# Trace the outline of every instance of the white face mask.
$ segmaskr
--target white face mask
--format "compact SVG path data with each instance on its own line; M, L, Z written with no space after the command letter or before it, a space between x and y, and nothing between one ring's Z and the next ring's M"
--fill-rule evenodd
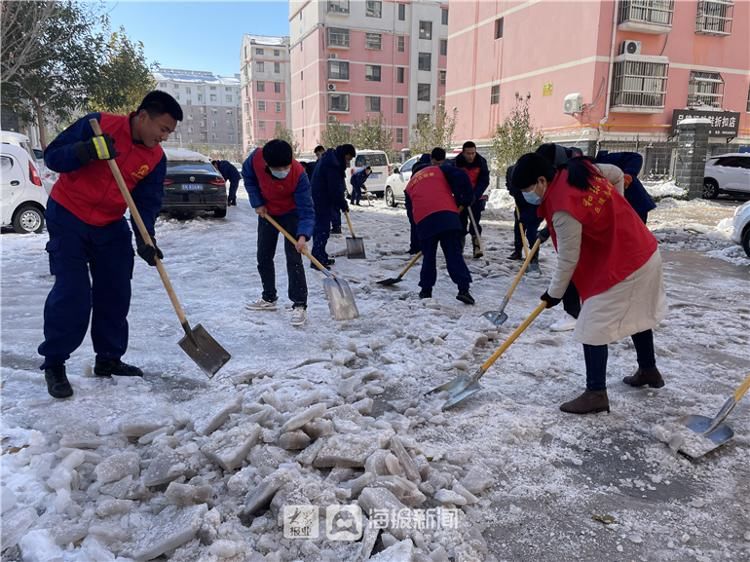
M270 169L270 171L273 176L274 177L278 179L285 179L288 175L290 172L290 168L283 170L276 170Z
M524 198L529 204L536 205L540 205L542 199L533 191L528 192L521 192Z

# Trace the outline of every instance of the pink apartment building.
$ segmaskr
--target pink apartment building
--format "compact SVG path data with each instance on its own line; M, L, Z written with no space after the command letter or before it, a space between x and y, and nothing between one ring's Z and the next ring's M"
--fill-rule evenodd
M455 142L470 138L488 144L496 125L511 111L517 95L529 98L533 120L549 140L581 145L591 151L596 147L636 149L646 154L646 170L668 167L673 139L673 123L688 109L705 111L713 120L711 153L731 151L750 143L750 72L750 2L725 0L620 0L616 2L596 2L451 0L450 6L446 108L458 108Z
M392 129L395 150L408 146L410 132L417 119L431 116L444 96L446 76L448 25L447 2L428 0L417 1L343 0L290 0L291 120L293 132L303 151L310 151L321 141L323 132L330 121L335 120L345 125L382 116L386 126Z
M289 38L251 35L244 35L241 48L240 94L241 98L243 149L245 153L275 136L278 126L290 128L289 111L290 74L289 55Z

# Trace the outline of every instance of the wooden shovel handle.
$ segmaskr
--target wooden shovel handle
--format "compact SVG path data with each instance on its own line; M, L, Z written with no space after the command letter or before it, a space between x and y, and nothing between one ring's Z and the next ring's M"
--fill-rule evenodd
M750 374L740 385L736 390L734 394L735 401L739 402L744 395L750 388Z
M420 251L414 255L407 264L404 268L399 274L398 279L402 278L416 263L422 256L422 251Z
M142 239L148 245L154 246L152 239L143 221L130 192L127 187L118 165L114 159L109 159L107 162L119 189L128 206L131 216L136 224ZM155 256L156 267L180 322L186 330L187 333L190 328L185 328L187 324L185 313L176 295L166 271L159 257ZM103 133L99 123L96 119L92 118L89 123L95 135L101 136Z
M520 216L520 211L517 205L515 208L516 217L518 221L519 230L522 241L522 244L524 253L528 255L529 251L528 240L527 240L523 224L521 223Z
M481 253L484 254L485 252L484 244L477 225L474 215L470 206L467 207L469 217L476 237L478 241Z
M353 228L349 213L348 211L344 211L345 217L351 234L353 238L357 238Z
M294 245L298 242L272 217L267 213L263 218L269 222L288 240ZM332 273L319 262L310 252L306 247L303 254L320 270L328 276L335 277Z
M532 259L540 247L541 242L538 238L531 250L527 254L523 264L521 268L520 268L506 294L505 299L510 300L516 288L527 269Z
M547 306L546 302L542 301L513 333L511 333L502 345L484 362L480 368L480 371L483 375L491 366L528 327Z

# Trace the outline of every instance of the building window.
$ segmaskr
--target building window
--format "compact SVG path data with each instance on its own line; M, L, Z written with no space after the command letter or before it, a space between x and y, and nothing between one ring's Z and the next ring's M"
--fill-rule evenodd
M366 0L366 16L369 17L381 18L382 10L382 2L379 0Z
M404 98L396 98L396 113L401 114L405 113L404 112Z
M366 81L374 81L381 82L381 65L365 65L365 77Z
M197 100L198 102L202 102L203 100L203 95L199 93L197 96Z
M419 83L417 91L417 101L430 101L430 93L431 85L429 84Z
M180 94L178 93L176 93L174 97L175 97L176 100L180 100ZM214 97L216 96L211 96Z
M656 108L663 108L666 94L668 63L662 63L628 60L616 62L614 66L612 96L612 106Z
M258 121L258 128L261 130L265 130L265 121Z
M398 20L401 21L405 21L406 4L398 4Z
M349 112L349 94L328 94L328 111Z
M419 39L425 39L430 40L432 37L432 22L428 21L419 21Z
M264 92L265 90L265 85L264 81L257 81L256 84L256 91L259 92Z
M504 25L504 18L502 17L498 18L495 22L495 32L494 36L496 40L503 37Z
M280 57L280 50L276 50L275 48L274 52L274 56L278 57L279 55Z
M439 84L443 86L447 85L446 84L447 78L447 71L445 70L440 70L439 73Z
M720 73L691 71L689 84L687 105L690 107L708 107L721 108L722 104L724 84Z
M494 85L491 87L491 91L490 104L492 105L499 104L500 96L500 85Z
M304 71L301 70L300 72L300 76L301 82L304 78Z
M256 55L263 56L264 54L264 50L261 48L256 48L255 51L256 51Z
M232 97L231 95L227 95L226 98L226 102L228 103L232 103Z
M259 100L258 103L258 111L261 112L265 112L266 110L266 102L262 100Z
M706 0L698 2L697 16L696 21L696 31L700 33L724 35L731 33L731 29L733 8L734 0Z
M397 41L397 51L400 52L405 52L405 37L403 36L398 36Z
M442 8L441 11L441 21L442 25L448 25L448 18L449 12L447 8Z
M330 60L328 62L328 78L334 80L349 80L349 62L346 61Z
M264 63L263 61L259 61L257 62L256 63L256 71L259 72L264 72Z
M405 72L404 67L397 67L396 71L397 73L397 83L403 84L405 80Z
M281 72L280 67L280 63L278 62L274 62L274 73L278 74Z
M215 91L216 89L216 87L214 86L210 86L209 89L211 91Z
M380 112L381 108L381 98L378 96L365 96L365 110L369 112Z
M274 82L274 93L281 93L281 83L279 82Z
M342 47L349 48L349 30L344 28L336 28L328 27L327 30L327 45L330 47Z
M671 27L674 7L674 0L622 0L619 4L619 16L618 23L622 24L627 22L653 24L661 25Z
M340 14L349 14L350 10L349 5L349 0L328 0L327 5L327 13Z
M366 33L366 37L365 46L366 49L375 50L381 50L382 46L382 38L381 34L377 33Z
M275 102L275 109L276 113L281 113L282 109L282 103L280 102Z
M211 102L215 102L217 101L217 97L216 94L210 94L210 100ZM178 98L179 100L179 97Z
M404 143L404 139L403 128L397 128L396 131L396 142L400 144Z
M431 71L431 53L424 53L420 52L418 55L418 70L423 71Z

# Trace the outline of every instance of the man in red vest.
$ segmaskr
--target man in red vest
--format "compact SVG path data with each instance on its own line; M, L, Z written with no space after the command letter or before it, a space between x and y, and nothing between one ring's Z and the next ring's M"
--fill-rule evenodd
M180 106L168 93L152 90L142 101L136 112L126 116L97 113L86 115L62 132L46 149L44 155L46 165L60 175L51 192L45 215L50 239L46 247L55 282L44 306L44 341L37 350L45 358L43 366L49 394L57 399L72 396L73 390L66 376L65 362L84 340L91 317L91 337L96 357L94 372L97 376L143 376L142 370L121 361L128 344L128 315L131 293L131 279L134 267L131 231L124 217L127 205L105 160L115 159L144 222L154 242L154 246L145 244L134 225L138 255L152 266L156 266L155 257L163 258L154 238L154 224L160 210L166 169L166 159L160 144L167 139L183 116ZM92 117L99 121L104 135L95 136L89 122Z
M306 249L306 243L312 236L315 219L310 183L304 167L293 158L292 148L285 140L275 139L265 144L262 149L255 149L244 162L242 172L245 186L252 206L258 215L257 264L263 288L261 299L247 305L248 310L259 310L272 311L277 309L274 260L279 233L265 217L269 215L298 240L294 246L288 240L284 239L288 279L288 295L292 303L291 325L302 326L306 322L307 290L305 273L300 254Z
M481 236L482 229L480 222L482 213L486 207L487 197L485 193L489 185L490 177L487 162L477 151L474 141L466 141L462 147L462 152L456 157L455 165L469 176L473 191L473 202L471 206L471 211L476 222L479 236ZM482 258L481 248L479 244L479 239L468 217L468 209L464 209L461 214L461 220L465 232L468 225L468 231L471 235L473 247L473 258Z
M406 188L406 205L414 220L423 254L423 261L420 276L420 298L431 298L437 275L436 264L436 254L439 243L443 251L449 275L458 288L457 299L466 304L472 305L476 302L469 292L471 281L471 275L464 261L460 244L463 233L459 216L459 206L469 206L472 201L472 189L467 175L453 166L445 164L441 166L430 165L431 158L430 154L423 154L418 163L414 165L412 176Z

